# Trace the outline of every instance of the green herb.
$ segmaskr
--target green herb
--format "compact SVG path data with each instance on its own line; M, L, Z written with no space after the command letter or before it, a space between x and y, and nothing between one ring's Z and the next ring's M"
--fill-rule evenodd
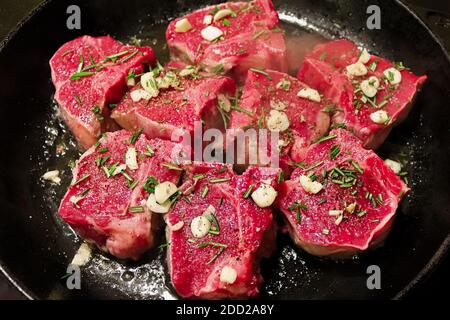
M250 68L249 70L253 71L254 72L259 73L265 76L268 80L272 81L272 78L269 73L268 73L261 69L255 68Z
M186 203L190 204L191 202L188 197L184 196L182 198Z
M66 51L60 56L63 57L74 51L74 49L71 49Z
M369 65L369 69L372 71L375 71L379 62L379 60L375 60Z
M219 183L226 182L230 180L230 178L216 178L208 180L212 183Z
M227 248L227 245L221 243L213 242L210 241L210 242L199 243L197 246L200 248L208 247L209 246L219 248L219 249L215 255L206 263L209 264L216 260L219 255Z
M257 39L258 38L262 35L268 31L264 29L261 30L254 34L252 38L253 38L253 40Z
M142 188L144 190L151 194L155 192L155 187L159 184L158 180L154 177L149 175L146 181L146 182Z
M319 161L314 164L306 168L304 168L304 171L307 172L313 169L318 167L323 164L323 161Z
M335 144L331 146L329 152L329 156L331 160L335 159L340 152L341 150L339 145Z
M224 66L223 64L219 64L215 66L213 72L213 73L217 75L217 74L221 74L224 70Z
M231 108L233 110L235 110L239 112L244 113L250 116L252 116L255 114L250 111L242 108L236 105L232 105Z
M251 184L244 193L243 196L244 199L247 199L250 195L254 187L254 186L255 185Z
M324 61L325 60L327 56L327 52L325 51L320 55L319 59L320 61Z
M161 166L163 166L169 169L169 170L182 171L184 170L175 164L171 163L162 163Z
M164 243L160 245L159 244L158 249L162 250L166 248L171 244L169 243Z
M99 148L97 152L99 153L103 153L108 152L109 148L108 150L108 147L101 147L103 148Z
M319 205L323 204L327 202L327 199L322 199L318 201L318 205Z
M202 198L205 198L208 193L209 189L208 185L205 185L203 188L201 195Z
M328 228L323 228L322 232L324 235L328 235L330 231L329 230Z
M114 63L116 62L118 58L129 53L128 49L127 51L123 51L115 54L110 55L105 57L102 62L106 62L111 61Z
M134 213L139 213L144 212L144 210L143 206L132 206L131 208L130 206L129 212Z
M278 176L277 183L280 184L284 179L284 171L281 171Z
M226 19L223 19L223 25L227 27L231 25L231 23L228 19L224 18Z
M83 77L87 77L91 76L95 74L95 72L82 71L78 71L71 75L71 77L69 79L72 81L78 80Z
M333 104L329 104L331 105L327 105L322 111L322 112L327 113L331 113L335 111L335 106L337 105Z
M134 132L130 138L130 143L133 144L134 144L139 137L142 133L143 132L143 128L139 129L135 134Z
M119 63L123 63L129 60L134 57L134 56L138 54L138 52L140 51L136 50L134 51L129 55L125 57L120 60L119 59Z
M119 172L129 181L133 181L133 179L124 171Z
M129 190L130 189L134 189L137 185L139 181L137 179L132 182L128 181Z
M321 137L317 142L316 140L317 145L319 143L333 139L334 139L338 136L335 134L330 135Z
M90 174L86 174L77 180L72 184L73 186L77 185L83 181L89 178L90 176Z
M358 163L353 160L350 161L350 162L353 167L361 174L363 173L363 169L360 167Z
M154 155L155 154L150 145L146 145L146 147L147 151L143 153L145 155L149 157L153 157Z
M74 96L75 99L78 103L79 104L81 105L82 103L81 99L76 93Z

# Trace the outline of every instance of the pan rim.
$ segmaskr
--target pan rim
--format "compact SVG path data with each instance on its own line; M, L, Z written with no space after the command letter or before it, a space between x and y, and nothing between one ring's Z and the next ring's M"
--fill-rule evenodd
M441 264L443 260L448 253L450 246L450 231L429 260L419 272L398 293L388 299L398 300L404 298L419 286L423 284L426 280ZM9 31L5 37L0 43L0 57L9 44L16 36L23 26L27 24L35 15L45 9L52 0L44 0L36 6ZM15 288L29 300L40 300L40 298L17 277L15 273L11 271L0 256L0 271ZM414 11L400 0L394 0L393 2L410 15L421 25L437 44L448 62L450 63L450 48L448 49L443 45L442 41L427 25Z

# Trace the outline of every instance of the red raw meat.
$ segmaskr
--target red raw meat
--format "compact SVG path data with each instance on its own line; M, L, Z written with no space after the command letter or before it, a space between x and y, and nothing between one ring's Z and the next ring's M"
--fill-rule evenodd
M135 90L143 90L140 82L128 92L112 112L112 118L122 127L128 130L136 130L141 127L148 138L156 137L170 140L175 131L179 136L185 133L193 135L195 123L202 123L205 129L212 128L223 129L223 124L218 107L218 96L224 96L230 99L234 98L236 90L235 82L230 78L217 76L210 78L199 77L197 73L185 76L179 76L180 69L173 73L176 77L176 87L160 88L158 96L133 102L131 96ZM161 75L165 74L164 70Z
M287 72L286 48L284 36L278 25L278 15L271 0L257 0L250 2L230 2L204 8L172 21L166 32L166 37L172 58L184 61L189 64L196 64L202 67L205 71L215 74L229 73L241 84L245 78L247 70L251 67L267 68ZM208 27L218 28L223 33L222 37L213 41L209 41L203 38L202 31ZM231 9L232 14L216 21L212 20L210 24L204 24L205 16L214 16L220 10ZM176 25L182 19L187 19L192 27L186 32L176 32Z
M335 125L344 125L363 141L365 148L375 149L381 145L393 127L402 122L407 116L412 106L416 94L421 88L427 76L416 76L399 63L394 63L374 55L369 55L366 64L367 74L360 76L347 76L346 67L358 62L360 51L355 44L347 40L338 40L318 45L306 58L303 65L298 74L298 78L309 85L316 88L327 98L336 104L332 120ZM375 96L367 98L360 89L361 83L371 77L376 77L381 84ZM401 83L392 86L382 72L394 66L401 73ZM387 112L383 115L387 121L373 121L370 116L375 112Z
M312 254L319 256L347 257L375 246L383 242L390 230L398 204L409 189L401 180L373 151L364 149L360 141L344 129L334 129L324 141L310 146L301 169L296 169L289 180L282 183L276 205L281 211L286 219L291 236L297 245ZM315 186L311 185L305 177L314 180ZM322 190L316 183L323 185Z
M241 176L235 175L229 165L214 163L194 163L188 170L188 174L182 187L187 196L175 204L166 219L168 225L166 231L169 244L168 253L168 263L173 286L181 297L212 299L252 297L258 294L262 278L259 271L259 261L261 256L268 257L275 248L276 231L270 207L260 208L252 199L252 195L263 183L277 189L277 177L280 171L276 169L251 167ZM191 228L191 221L203 215L211 220L211 227L205 236L195 238ZM235 277L234 281L228 281L224 270L230 268ZM244 198L244 194L251 185L255 187L248 193L248 198ZM213 212L215 220L209 213Z
M97 140L102 132L116 130L117 126L109 117L110 111L108 106L120 100L126 90L126 78L131 70L137 74L142 72L147 64L152 65L156 62L152 49L148 47L138 47L124 45L108 36L94 38L89 36L84 36L66 43L58 49L50 61L53 82L55 86L55 99L59 105L62 117L82 147L86 149L93 145Z
M297 95L300 90L309 87L298 80L284 73L270 70L260 71L249 70L239 105L240 109L235 109L231 112L230 121L230 128L234 130L243 129L244 131L251 127L256 129L260 128L273 129L270 119L273 110L286 115L289 121L289 127L285 130L279 132L280 143L280 165L285 170L291 161L301 161L308 146L327 132L330 124L330 118L326 110L326 105L324 101L317 102ZM227 142L227 147L231 147L235 140L231 137ZM238 150L238 154L243 152Z
M138 259L142 253L154 245L154 230L158 227L159 217L148 210L145 203L149 193L143 189L150 175L159 181L169 181L178 184L180 176L180 171L170 169L160 164L173 162L170 156L176 144L158 139L152 140L147 140L144 135L140 135L133 144L131 140L137 135L123 130L110 133L105 133L97 145L93 146L82 155L73 171L73 180L60 205L59 214L82 238L97 245L101 249L119 258L125 258ZM125 162L125 154L129 148L136 148L138 168L134 170L128 166L122 172L108 177L106 171L112 171Z

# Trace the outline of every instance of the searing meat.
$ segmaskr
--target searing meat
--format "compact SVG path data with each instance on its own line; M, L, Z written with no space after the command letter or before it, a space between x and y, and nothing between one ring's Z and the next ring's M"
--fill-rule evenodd
M247 70L251 67L266 68L287 72L286 49L284 36L278 25L278 14L270 0L257 0L250 2L231 2L203 8L171 22L166 32L166 39L173 59L177 59L190 64L195 64L211 74L230 74L241 84L245 78Z
M128 130L137 130L141 127L148 138L159 138L179 141L178 137L188 134L192 137L196 123L203 129L215 128L223 131L224 127L221 115L221 104L230 105L229 99L234 99L236 88L235 82L231 78L217 76L210 78L201 77L194 66L186 66L182 69L166 68L158 67L141 76L138 82L113 110L112 117L120 126Z
M147 199L159 181L168 181L176 185L180 177L180 171L172 169L169 164L174 162L171 156L176 144L158 139L149 140L138 133L133 134L124 130L105 134L98 143L85 152L77 162L76 166L73 170L73 180L60 205L59 214L82 238L97 245L101 249L119 258L125 258L138 259L142 253L153 246L154 240L154 230L159 226L158 214L154 214L149 208Z
M270 255L275 247L275 236L276 232L270 207L277 195L277 178L280 171L276 169L251 167L241 177L234 174L229 165L214 163L194 163L189 169L182 188L186 196L176 203L166 219L167 227L166 231L168 244L168 263L173 286L181 297L214 299L223 298L241 298L254 296L258 293L262 278L259 272L259 259Z
M141 74L147 65L152 65L156 62L152 49L147 47L126 46L108 36L95 38L88 36L84 36L64 44L54 55L50 61L53 82L56 90L54 97L60 107L61 114L67 125L82 147L86 149L93 145L103 132L118 129L117 125L109 117L110 111L108 107L120 100L126 90L126 78L130 73Z
M316 88L327 98L334 102L333 123L338 126L345 126L364 142L364 147L374 149L381 145L393 127L397 125L406 118L411 108L415 95L421 88L427 76L416 76L401 63L395 63L368 53L367 50L359 50L354 43L347 40L338 40L316 46L314 50L308 55L298 74L299 79Z
M398 204L409 189L402 181L373 151L364 149L360 141L345 129L334 129L328 135L309 147L302 167L295 170L290 179L280 185L280 194L276 205L282 212L286 219L291 236L298 246L311 254L322 256L347 257L381 243L386 237L391 227Z
M326 103L321 98L318 92L296 79L284 73L268 70L251 69L248 73L239 105L232 108L229 126L232 130L227 141L227 148L238 147L232 144L238 140L233 137L240 129L245 132L252 128L256 130L265 129L280 134L276 146L280 153L280 166L285 170L291 161L297 162L302 161L306 148L328 131L330 120L326 107ZM248 150L246 146L246 153L256 155L257 151ZM236 156L245 153L241 150L236 150ZM271 154L271 147L268 145L267 152ZM259 149L265 146L258 145ZM260 158L257 162L261 164Z

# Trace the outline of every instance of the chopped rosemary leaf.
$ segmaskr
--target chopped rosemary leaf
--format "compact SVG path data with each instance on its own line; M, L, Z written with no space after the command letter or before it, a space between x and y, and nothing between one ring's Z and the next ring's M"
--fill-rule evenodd
M324 136L319 139L316 143L318 144L319 143L333 139L334 139L338 136L335 134L331 134L333 135Z
M164 243L160 245L159 244L158 249L162 250L166 248L171 244L169 243Z
M139 213L144 212L144 207L142 206L132 206L131 208L130 206L129 212L134 213Z
M147 151L143 153L145 155L149 157L153 157L154 155L155 154L150 145L146 145L146 147Z
M244 199L247 199L250 195L254 187L254 186L255 185L251 184L244 193L243 196Z
M156 179L152 176L148 176L146 182L142 188L143 189L149 193L151 193L150 194L155 192L155 188L159 183L157 179Z
M335 144L331 146L329 152L329 156L331 160L335 159L337 156L341 151L340 146L336 144Z
M87 77L91 76L95 74L95 72L83 71L78 71L80 72L76 72L70 76L72 77L68 78L72 81L79 80L80 78Z
M249 70L253 71L254 72L259 73L263 75L269 80L270 80L271 82L272 78L269 73L268 73L265 71L261 69L255 68L250 68Z
M363 170L357 162L353 160L350 161L350 162L353 167L361 174L363 173Z
M188 197L184 196L182 198L186 203L190 204L191 202Z
M77 185L83 181L89 178L90 176L90 174L86 174L77 180L72 184L73 186Z
M281 171L278 176L277 183L280 184L283 180L284 182L284 171Z
M205 198L208 193L209 189L208 185L205 185L203 188L201 195L202 198Z
M96 151L99 153L104 153L108 152L109 148L108 150L108 147L103 147L101 148L100 148Z
M219 183L226 182L230 180L230 178L212 178L214 179L210 179L208 180L212 183Z
M170 170L182 171L184 170L175 164L171 163L162 163L161 166L163 166L169 169Z
M135 134L134 132L130 138L130 143L133 144L134 144L139 137L142 133L143 132L143 128L139 129Z
M134 189L137 185L139 181L137 179L135 180L129 184L129 189Z

